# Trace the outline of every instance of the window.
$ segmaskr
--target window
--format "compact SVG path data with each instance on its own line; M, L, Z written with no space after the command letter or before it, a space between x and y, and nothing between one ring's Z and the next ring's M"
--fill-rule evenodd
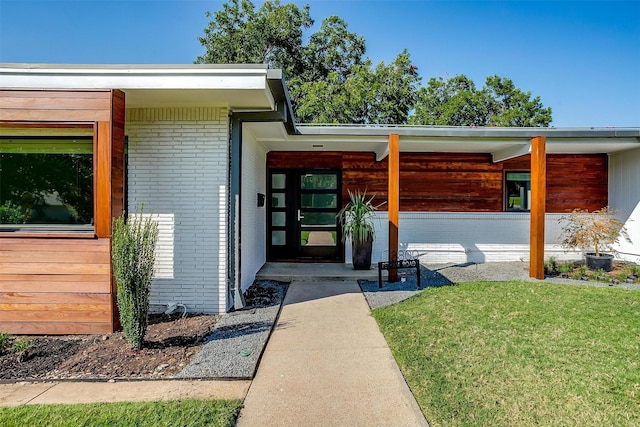
M0 231L48 231L52 230L73 231L93 231L94 204L93 183L93 130L84 128L63 129L59 128L32 128L5 132L12 136L0 136Z
M531 180L529 172L507 172L505 185L506 191L506 211L529 211L531 207L530 201L531 187Z

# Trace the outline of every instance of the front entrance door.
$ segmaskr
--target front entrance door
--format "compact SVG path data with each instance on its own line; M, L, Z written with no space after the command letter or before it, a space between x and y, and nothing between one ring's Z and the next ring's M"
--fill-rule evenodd
M268 182L269 189L268 202L268 260L273 261L296 260L315 260L340 261L342 257L341 231L336 216L341 206L341 172L336 170L271 169L269 173Z

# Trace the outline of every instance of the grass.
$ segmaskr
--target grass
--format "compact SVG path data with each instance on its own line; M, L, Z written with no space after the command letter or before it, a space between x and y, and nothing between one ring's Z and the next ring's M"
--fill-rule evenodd
M456 286L428 289L405 302L372 311L408 383L432 426L502 425L517 426L567 426L640 425L640 295L637 291L583 286L527 282L494 283L476 282Z
M123 403L80 404L72 405L23 405L15 407L0 408L0 425L5 427L16 426L156 426L234 426L241 406L241 401L207 400L199 400L191 399L182 401L174 401Z

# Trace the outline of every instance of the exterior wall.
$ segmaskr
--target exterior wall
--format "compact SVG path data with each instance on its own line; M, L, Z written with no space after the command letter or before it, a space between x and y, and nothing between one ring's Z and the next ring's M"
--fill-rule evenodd
M399 223L399 249L408 251L414 256L418 256L422 262L431 264L475 262L474 263L529 260L529 213L462 213L440 212L401 212ZM579 259L580 253L566 252L557 244L560 231L558 220L561 214L547 214L545 226L545 258L553 256L558 259ZM375 221L376 233L372 257L374 263L388 258L388 220L386 212L377 212ZM346 262L351 262L351 242L346 242Z
M640 264L640 148L612 154L609 160L609 192L610 196L609 205L613 208L619 210L619 218L624 224L633 243L629 243L622 239L617 247L620 258Z
M252 134L243 131L242 156L241 222L242 226L241 235L241 284L243 292L254 282L256 272L266 263L266 200L264 206L257 207L257 193L266 194L266 149L257 142Z
M475 153L400 153L400 210L406 212L502 212L504 208L504 172L509 171L530 171L530 156L526 155L499 163L493 163L490 154ZM547 212L563 213L577 207L591 210L607 205L607 155L547 155ZM270 152L267 159L269 168L334 168L343 170L343 200L348 200L347 190L366 189L372 194L377 194L376 203L384 202L387 197L388 160L376 162L374 153L358 152Z
M124 138L123 129L125 101L124 93L117 90L0 90L0 124L12 127L33 127L37 128L82 126L94 129L94 233L62 232L13 232L0 237L0 299L3 303L0 308L0 331L7 333L30 334L62 334L111 333L117 328L118 320L115 298L115 285L112 279L110 253L111 219L114 212L122 211L123 193Z
M226 108L161 108L127 109L126 132L128 139L128 210L133 212L137 203L144 203L146 212L152 212L160 227L155 274L151 291L151 303L157 307L173 302L184 304L190 312L218 313L226 311L227 288L228 190L228 121Z

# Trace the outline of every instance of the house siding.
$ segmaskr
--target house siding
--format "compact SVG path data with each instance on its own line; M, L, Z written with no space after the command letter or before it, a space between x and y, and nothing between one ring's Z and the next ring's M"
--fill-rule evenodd
M400 153L400 210L407 212L502 212L504 208L504 172L509 171L530 171L530 155L523 156L495 164L490 154L478 153ZM547 155L547 212L563 213L577 207L592 210L606 205L608 196L607 177L608 171L607 156L603 154L590 155ZM366 189L372 194L376 194L376 203L384 202L387 197L388 159L376 163L374 153L358 152L269 152L268 157L268 168L330 168L342 170L343 200L348 200L347 190ZM384 204L381 209L386 210Z
M609 205L613 208L619 210L618 217L624 224L633 243L629 243L622 238L617 246L620 258L640 264L640 148L616 153L609 157L609 192L610 196Z
M257 207L257 193L266 194L266 149L256 141L255 137L250 132L244 132L242 144L242 175L241 222L242 226L241 233L241 283L243 292L253 283L256 274L266 261L266 200L263 207Z
M128 138L128 210L133 212L137 203L145 203L145 212L152 212L160 228L157 250L156 268L151 290L152 309L173 302L184 304L190 312L217 313L226 311L227 274L228 158L228 118L226 108L203 107L199 108L139 108L127 110L126 131Z

